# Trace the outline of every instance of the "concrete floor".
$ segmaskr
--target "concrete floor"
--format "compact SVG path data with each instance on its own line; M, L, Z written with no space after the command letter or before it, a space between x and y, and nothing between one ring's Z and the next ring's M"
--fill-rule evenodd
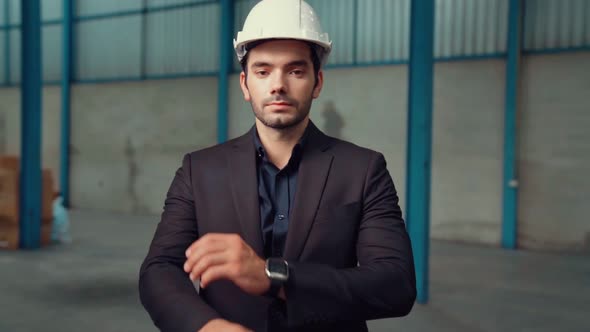
M138 301L137 280L139 266L145 254L158 218L142 216L127 216L85 211L73 211L71 216L74 242L68 246L54 246L38 251L0 252L0 332L23 332L33 331L56 332L82 331L89 332L157 331ZM590 255L579 254L569 255L519 251L511 252L498 249L447 243L433 241L431 248L431 299L429 305L416 305L409 317L369 322L372 332L399 331L410 332L417 331L561 331L589 332L590 325Z

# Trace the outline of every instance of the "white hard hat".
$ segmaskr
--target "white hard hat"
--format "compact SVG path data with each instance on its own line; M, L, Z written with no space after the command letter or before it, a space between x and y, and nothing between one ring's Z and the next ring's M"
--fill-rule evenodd
M303 0L262 0L252 8L246 19L242 31L238 32L235 40L234 38L234 47L239 61L241 62L248 50L247 45L252 42L270 39L293 39L311 42L321 47L322 52L318 56L323 64L331 50L332 44L327 33L323 32L319 18L311 6Z

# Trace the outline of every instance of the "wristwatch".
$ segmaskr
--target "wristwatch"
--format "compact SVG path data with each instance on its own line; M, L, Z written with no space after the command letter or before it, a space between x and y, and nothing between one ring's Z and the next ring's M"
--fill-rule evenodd
M267 258L265 266L265 272L271 282L270 290L266 293L270 296L276 297L281 287L285 284L289 277L289 272L288 263L284 260L280 258Z

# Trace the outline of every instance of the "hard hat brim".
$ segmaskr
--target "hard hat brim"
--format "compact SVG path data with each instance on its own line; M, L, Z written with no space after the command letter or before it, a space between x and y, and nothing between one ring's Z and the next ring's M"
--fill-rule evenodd
M256 42L276 40L293 40L305 42L309 42L319 46L323 51L323 57L327 57L331 51L332 47L332 42L328 41L324 42L314 38L309 38L298 36L275 36L271 37L260 37L248 38L247 40L243 40L239 42L234 38L234 46L239 61L241 62L244 57L249 50L248 45Z

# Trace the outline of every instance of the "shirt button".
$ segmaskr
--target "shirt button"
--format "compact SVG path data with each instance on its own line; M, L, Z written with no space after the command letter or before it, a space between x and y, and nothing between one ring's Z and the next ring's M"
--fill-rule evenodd
M281 214L280 214L277 216L279 220L284 220L285 219L285 215Z

